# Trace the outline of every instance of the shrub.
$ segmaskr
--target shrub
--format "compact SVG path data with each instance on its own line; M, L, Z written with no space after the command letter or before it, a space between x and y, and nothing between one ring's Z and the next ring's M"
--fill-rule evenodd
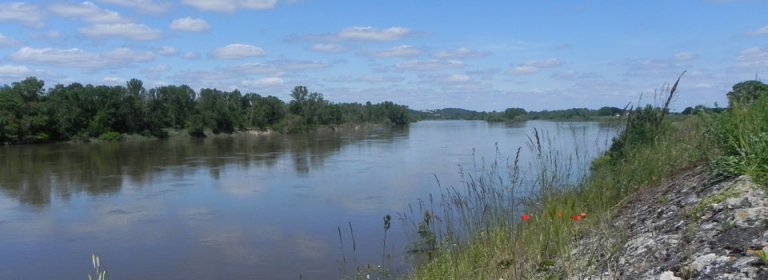
M683 72L669 90L668 94L665 99L665 103L661 106L653 106L649 104L644 107L639 107L629 112L624 130L615 139L608 151L608 155L611 160L621 160L625 158L625 152L628 147L650 144L656 140L660 134L663 127L664 120L669 111L669 104L675 96L680 79L685 72Z
M768 94L755 95L751 102L733 102L725 113L714 116L711 132L715 139L722 154L714 159L714 167L721 175L734 176L745 174L751 176L760 183L768 183Z
M768 95L768 85L756 80L751 80L738 83L733 86L731 91L727 93L728 98L731 106L739 104L748 104L756 100L760 96L764 95Z
M122 140L123 139L123 135L117 132L111 131L103 133L97 139L101 142L118 142Z

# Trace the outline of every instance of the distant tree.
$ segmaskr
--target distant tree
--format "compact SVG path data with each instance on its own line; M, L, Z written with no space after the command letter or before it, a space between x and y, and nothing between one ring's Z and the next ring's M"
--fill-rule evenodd
M395 104L389 101L386 101L381 104L385 112L386 116L390 123L398 125L403 125L409 123L408 112L408 108L405 106Z
M686 107L681 113L681 114L686 115L690 115L692 114L694 109L693 108L689 106L690 107Z
M504 111L504 118L508 119L509 120L514 120L516 117L527 114L527 112L525 109L519 108L509 108Z
M600 116L613 116L622 114L624 111L623 109L615 107L611 107L605 106L597 110L597 115Z
M768 94L768 85L759 81L755 80L751 80L738 83L733 86L731 91L727 93L728 98L731 105L735 102L745 104L750 103L755 100L759 96Z
M290 101L289 106L290 113L297 115L302 115L305 105L306 105L309 93L305 86L295 86L291 93L292 100Z
M242 127L242 97L239 91L228 92L224 92L214 89L202 89L200 92L200 98L197 105L199 111L207 127L211 128L215 134L223 132L230 133L236 129Z
M43 95L44 91L44 81L40 80L35 77L29 77L19 82L12 83L12 90L19 94L23 98L24 102L28 102L37 100Z
M296 86L291 94L292 99L288 105L274 96L263 97L257 94L242 94L236 90L230 92L213 89L203 89L198 93L186 85L177 86L173 85L157 87L148 90L143 87L143 82L137 79L131 79L121 86L98 86L73 83L66 85L57 85L45 92L43 81L33 77L0 87L0 143L36 143L54 141L100 139L120 139L122 133L140 133L162 137L167 135L166 129L188 129L191 135L203 136L206 128L210 128L214 133L230 132L247 127L272 128L290 132L306 131L318 125L333 125L349 122L364 122L404 124L412 119L411 112L407 107L389 102L376 104L342 103L336 104L324 99L322 94L315 92L310 93L305 86Z
M127 94L130 95L138 96L143 95L145 90L143 86L143 82L140 80L134 78L134 79L129 80L126 84Z
M5 110L9 110L5 121L0 121L0 123L8 122L9 128L1 129L7 131L8 138L6 142L13 142L36 143L48 141L50 137L49 133L51 125L47 112L47 104L44 99L44 82L34 77L29 77L19 82L14 82L10 88L5 90L7 95L1 103ZM16 130L11 132L8 130Z

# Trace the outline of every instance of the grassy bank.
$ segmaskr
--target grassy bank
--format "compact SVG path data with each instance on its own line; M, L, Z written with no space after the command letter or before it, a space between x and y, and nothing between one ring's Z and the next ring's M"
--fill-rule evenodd
M737 99L731 95L742 90L739 83L729 95L731 104L727 111L717 114L702 114L672 121L666 117L666 108L673 97L675 86L671 88L666 103L634 109L627 120L626 127L605 155L591 162L590 175L574 183L572 173L580 164L578 158L564 157L548 150L552 143L535 132L526 150L536 155L537 174L530 179L536 191L519 200L521 184L526 179L516 161L501 166L497 163L475 174L466 174L464 188L448 190L433 203L439 210L423 207L413 212L421 214L423 219L405 219L414 229L415 270L410 277L418 279L559 279L589 269L596 256L613 254L617 248L602 248L598 251L576 256L571 254L572 243L582 234L602 235L606 238L622 238L622 230L611 228L607 223L622 203L645 189L654 187L679 172L698 165L709 165L715 173L725 176L748 174L764 183L768 177L768 93L757 86L758 94L747 88L749 98Z

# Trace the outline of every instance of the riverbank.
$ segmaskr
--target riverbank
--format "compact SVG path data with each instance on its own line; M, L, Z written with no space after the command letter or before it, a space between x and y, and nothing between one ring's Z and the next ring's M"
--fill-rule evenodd
M725 112L671 120L664 118L665 109L650 107L636 109L627 122L627 127L604 156L591 162L590 175L577 183L568 183L570 168L567 160L547 154L546 139L540 142L537 134L529 147L537 156L537 163L544 167L534 182L536 191L520 201L497 201L472 205L486 213L503 213L483 221L484 227L474 227L471 221L451 225L454 231L467 231L469 237L438 240L423 264L417 264L411 279L582 279L586 277L614 279L659 278L669 279L713 276L727 273L751 279L765 275L765 237L763 194L768 163L768 96L755 94L751 100L731 102L731 107ZM477 201L498 197L470 190L459 197ZM733 179L741 175L750 175L757 184L737 188L728 183L748 181L753 179ZM516 185L493 186L491 193L514 192ZM460 207L453 210L461 215L475 210Z
M570 254L577 262L574 267L581 268L569 274L570 279L768 279L767 256L768 233L765 223L768 219L768 197L762 187L754 183L748 175L719 181L703 165L681 172L658 186L638 192L631 201L621 204L610 221L608 228L588 230L574 240Z
M136 134L116 134L108 137L91 138L65 141L71 143L93 143L116 142L124 141L131 142L153 140L172 138L191 138L226 137L239 135L262 136L266 136L286 134L309 133L344 133L369 130L393 126L390 124L366 123L346 123L348 124L330 125L321 125L306 131L290 133L271 129L255 129L255 128L239 130L229 133L214 133L212 130L208 129L194 135L192 135L188 129L168 129L164 130L164 137L159 137Z

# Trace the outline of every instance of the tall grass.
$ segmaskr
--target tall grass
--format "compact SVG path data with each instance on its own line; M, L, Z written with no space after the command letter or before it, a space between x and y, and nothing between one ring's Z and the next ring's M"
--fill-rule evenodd
M511 163L501 164L497 160L478 173L462 174L465 179L463 189L447 188L437 201L419 202L404 219L416 231L413 252L418 254L412 279L484 279L559 278L582 275L597 265L595 256L612 254L616 249L601 243L586 247L591 252L572 252L572 244L580 234L598 234L614 240L623 237L621 230L612 228L609 223L619 204L638 191L658 184L678 171L706 161L714 147L704 134L708 128L704 118L693 117L672 123L665 118L677 87L677 81L667 92L660 105L640 107L631 111L625 128L605 155L592 161L591 165L576 153L564 154L552 148L557 141L535 130L525 151L535 155L533 163L538 167L533 175L520 173L519 150ZM589 175L576 180L577 169L590 166ZM524 186L535 192L523 196L517 191ZM435 209L441 209L441 215L435 215ZM520 219L523 213L527 214L527 220Z
M725 113L713 117L713 124L712 133L722 153L720 157L714 159L715 167L719 173L725 176L746 174L752 176L756 182L764 184L768 183L768 91L755 96L753 100L746 102L732 99L731 105Z

